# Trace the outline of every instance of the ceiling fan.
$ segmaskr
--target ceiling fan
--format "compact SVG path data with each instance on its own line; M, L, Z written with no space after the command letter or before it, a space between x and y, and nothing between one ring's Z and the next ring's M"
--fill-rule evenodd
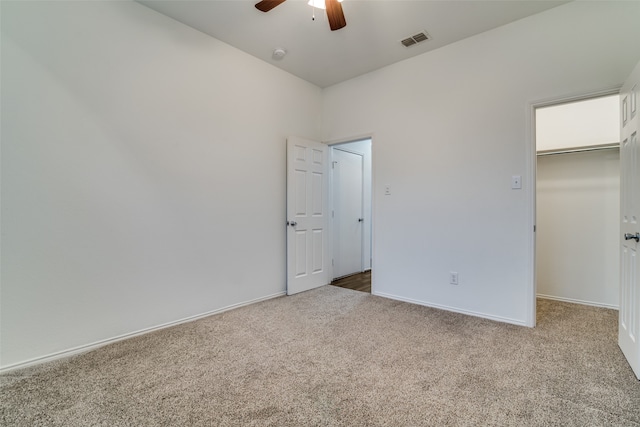
M324 0L327 16L331 30L333 31L338 30L346 26L346 20L339 0ZM262 0L254 6L259 10L263 12L267 12L284 2L286 0Z

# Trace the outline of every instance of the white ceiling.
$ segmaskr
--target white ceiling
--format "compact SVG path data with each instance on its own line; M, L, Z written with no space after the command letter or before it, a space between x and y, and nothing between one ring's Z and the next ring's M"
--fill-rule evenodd
M212 36L245 52L321 87L326 87L385 66L440 47L562 4L568 1L534 0L513 0L497 1L475 0L468 1L456 0L439 1L431 0L345 0L342 4L347 23L346 27L337 31L330 31L324 10L316 9L316 20L312 20L313 8L307 5L305 0L288 0L267 13L260 12L253 5L258 1L236 0L138 0L143 4L165 15ZM400 40L424 30L432 39L405 49ZM273 59L272 54L275 48L284 48L288 54L281 60Z

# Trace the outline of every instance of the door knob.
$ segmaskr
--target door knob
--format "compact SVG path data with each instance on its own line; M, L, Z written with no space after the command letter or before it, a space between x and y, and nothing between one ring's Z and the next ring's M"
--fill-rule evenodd
M636 242L640 242L640 233L637 232L635 235L630 233L625 233L624 237L626 241L627 240L635 240Z
M359 217L358 222L363 222L364 220L364 218L360 218Z
M297 222L295 221L291 221L289 224L293 227L295 227L297 224Z

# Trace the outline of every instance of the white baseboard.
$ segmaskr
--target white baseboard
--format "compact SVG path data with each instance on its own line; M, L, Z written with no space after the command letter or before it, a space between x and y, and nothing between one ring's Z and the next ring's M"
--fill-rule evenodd
M231 305L207 312L170 322L136 331L111 338L80 346L24 361L1 367L0 368L0 374L14 370L57 360L90 351L106 345L152 332L189 322L245 306L278 297L286 295L285 291L255 299Z
M604 308L610 309L619 310L619 306L615 305L595 302L569 298L555 296L543 294L537 294L537 298L553 300L564 302L579 304Z
M417 300L379 292L372 292L373 295L379 296L391 299L410 303L443 310L492 320L504 323L514 324L520 326L527 326L526 322L522 320L513 319L499 316L491 315L484 313L471 311L443 305Z

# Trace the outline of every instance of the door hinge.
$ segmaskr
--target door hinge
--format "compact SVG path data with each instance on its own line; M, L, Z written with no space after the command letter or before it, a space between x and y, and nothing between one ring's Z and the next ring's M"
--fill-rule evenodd
M335 169L335 165L339 162L335 161L332 161L332 169Z
M332 268L334 265L334 261L332 258Z
M535 234L536 231L536 225L534 225L533 230Z

